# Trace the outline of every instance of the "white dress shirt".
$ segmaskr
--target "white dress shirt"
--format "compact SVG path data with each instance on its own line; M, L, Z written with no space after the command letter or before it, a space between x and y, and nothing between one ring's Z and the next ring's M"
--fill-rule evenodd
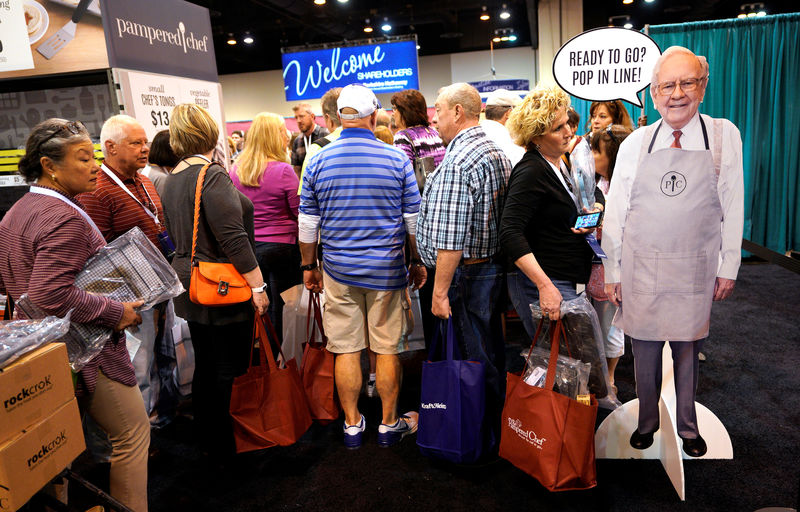
M506 155L510 161L512 168L521 160L526 150L514 143L505 125L496 121L484 119L480 124L488 138L496 143Z
M742 143L739 129L727 119L723 119L723 126L720 173L717 188L722 211L720 262L716 276L736 280L741 259L741 247L744 219L744 201ZM625 139L620 146L606 203L603 230L602 248L608 257L604 262L606 283L620 283L620 270L623 234L629 206L631 190L635 179L646 128L642 126ZM706 150L701 125L697 114L681 131L680 144L685 150ZM673 129L662 118L663 127L659 130L652 151L670 147L673 142ZM703 114L710 147L713 152L712 118Z

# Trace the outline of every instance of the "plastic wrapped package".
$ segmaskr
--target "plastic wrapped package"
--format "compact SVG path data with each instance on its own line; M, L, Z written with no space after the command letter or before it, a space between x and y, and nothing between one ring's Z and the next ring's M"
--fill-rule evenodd
M69 329L57 340L66 344L71 369L75 372L79 372L87 362L101 352L106 342L113 333L112 329L100 325L69 322ZM17 302L17 307L27 318L38 319L46 317L46 312L34 304L29 298L27 294L23 294Z
M588 395L588 382L591 369L591 365L570 357L559 355L557 360L554 390L559 393L576 400L578 395ZM539 347L534 347L529 359L526 350L522 354L527 360L527 365L523 373L523 378L528 385L544 388L550 355L550 352Z
M176 273L161 253L144 234L139 227L135 227L105 246L89 259L75 281L76 286L90 293L103 296L122 302L144 300L143 311L155 305L180 295L184 290Z
M600 407L613 410L621 405L614 392L608 380L608 370L601 327L595 310L582 292L577 298L563 301L561 305L562 322L569 345L569 351L564 345L559 349L560 354L568 355L585 363L591 363L591 368L588 385L590 393L594 394L598 401ZM549 341L551 325L556 325L546 320L535 346L549 351L550 345ZM530 305L534 322L538 323L542 316L538 302Z
M145 310L182 293L184 289L176 273L161 253L137 226L130 230L105 246L89 259L75 280L75 286L92 294L99 295L121 302L145 301L139 310ZM71 322L69 330L61 340L66 344L71 368L77 373L86 363L102 351L103 346L113 333L112 329L100 325ZM47 313L36 305L24 294L18 302L19 308L28 318L44 318Z
M578 186L580 199L583 207L591 211L595 202L595 174L594 159L587 139L583 138L580 143L578 143L570 154L570 159L572 178L574 183Z
M40 346L60 338L66 334L69 328L69 314L63 319L54 316L50 316L37 320L22 320L0 321L0 368L5 367L24 354L33 350Z

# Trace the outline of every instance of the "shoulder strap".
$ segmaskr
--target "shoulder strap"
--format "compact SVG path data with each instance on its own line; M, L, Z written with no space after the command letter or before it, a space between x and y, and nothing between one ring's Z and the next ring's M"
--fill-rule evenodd
M319 138L315 141L315 145L316 144L321 148L325 147L327 145L332 142L327 136Z
M419 154L414 142L411 132L408 131L408 129L405 129L398 133L402 133L409 140L414 158L415 161L419 158Z
M198 231L201 200L202 189L207 169L212 165L211 161L202 167L198 175L195 192L194 216L193 221L192 249L191 254L190 264L194 266Z
M653 134L656 128L656 124L646 126L644 129L644 134L642 138L642 144L637 167L641 166L642 161L645 154L649 152L649 148ZM660 126L660 120L657 124Z
M721 153L723 129L723 119L715 118L712 123L712 152L715 169L715 177L719 178L721 167Z

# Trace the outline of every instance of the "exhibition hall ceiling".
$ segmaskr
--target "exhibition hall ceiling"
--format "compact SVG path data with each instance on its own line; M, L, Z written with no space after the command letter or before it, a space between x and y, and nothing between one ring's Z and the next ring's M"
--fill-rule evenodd
M517 40L494 42L495 48L536 45L536 28L532 39L531 23L536 23L535 17L528 17L528 10L536 11L536 0L471 1L443 0L323 0L325 5L318 5L312 0L190 0L195 4L209 8L219 73L228 74L281 68L280 47L309 46L368 38L383 39L385 35L398 36L416 34L421 56L488 49L493 38L499 36L514 36ZM584 29L609 25L609 20L620 27L628 20L638 30L646 24L676 23L737 17L744 5L751 5L754 0L634 0L631 4L623 5L622 0L583 0ZM797 10L795 0L765 0L761 3L768 15ZM373 29L371 33L363 31L367 24ZM483 13L488 14L489 20L479 19ZM236 40L236 45L229 45L228 40ZM510 15L501 19L503 10ZM383 25L392 27L383 31ZM251 43L244 42L249 36Z

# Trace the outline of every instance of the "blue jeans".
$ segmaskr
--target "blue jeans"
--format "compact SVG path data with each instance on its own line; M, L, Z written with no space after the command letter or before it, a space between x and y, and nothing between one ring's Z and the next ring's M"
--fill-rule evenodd
M499 307L502 289L503 270L501 265L486 262L470 265L458 265L454 275L448 293L456 335L463 360L478 360L484 363L486 371L486 404L487 420L492 432L497 436L502 408L505 397L505 348Z
M264 281L268 284L268 294L270 302L268 309L268 314L281 342L283 337L282 316L284 303L280 293L291 287L301 283L303 273L299 270L300 262L299 248L297 244L292 244L272 242L256 242L256 257L263 276Z
M507 273L507 279L509 295L513 305L522 322L528 336L532 340L536 332L537 325L533 318L532 312L530 308L530 304L537 304L539 300L539 291L535 284L521 271ZM576 286L574 282L562 280L551 280L555 287L560 291L563 300L570 300L577 297Z

